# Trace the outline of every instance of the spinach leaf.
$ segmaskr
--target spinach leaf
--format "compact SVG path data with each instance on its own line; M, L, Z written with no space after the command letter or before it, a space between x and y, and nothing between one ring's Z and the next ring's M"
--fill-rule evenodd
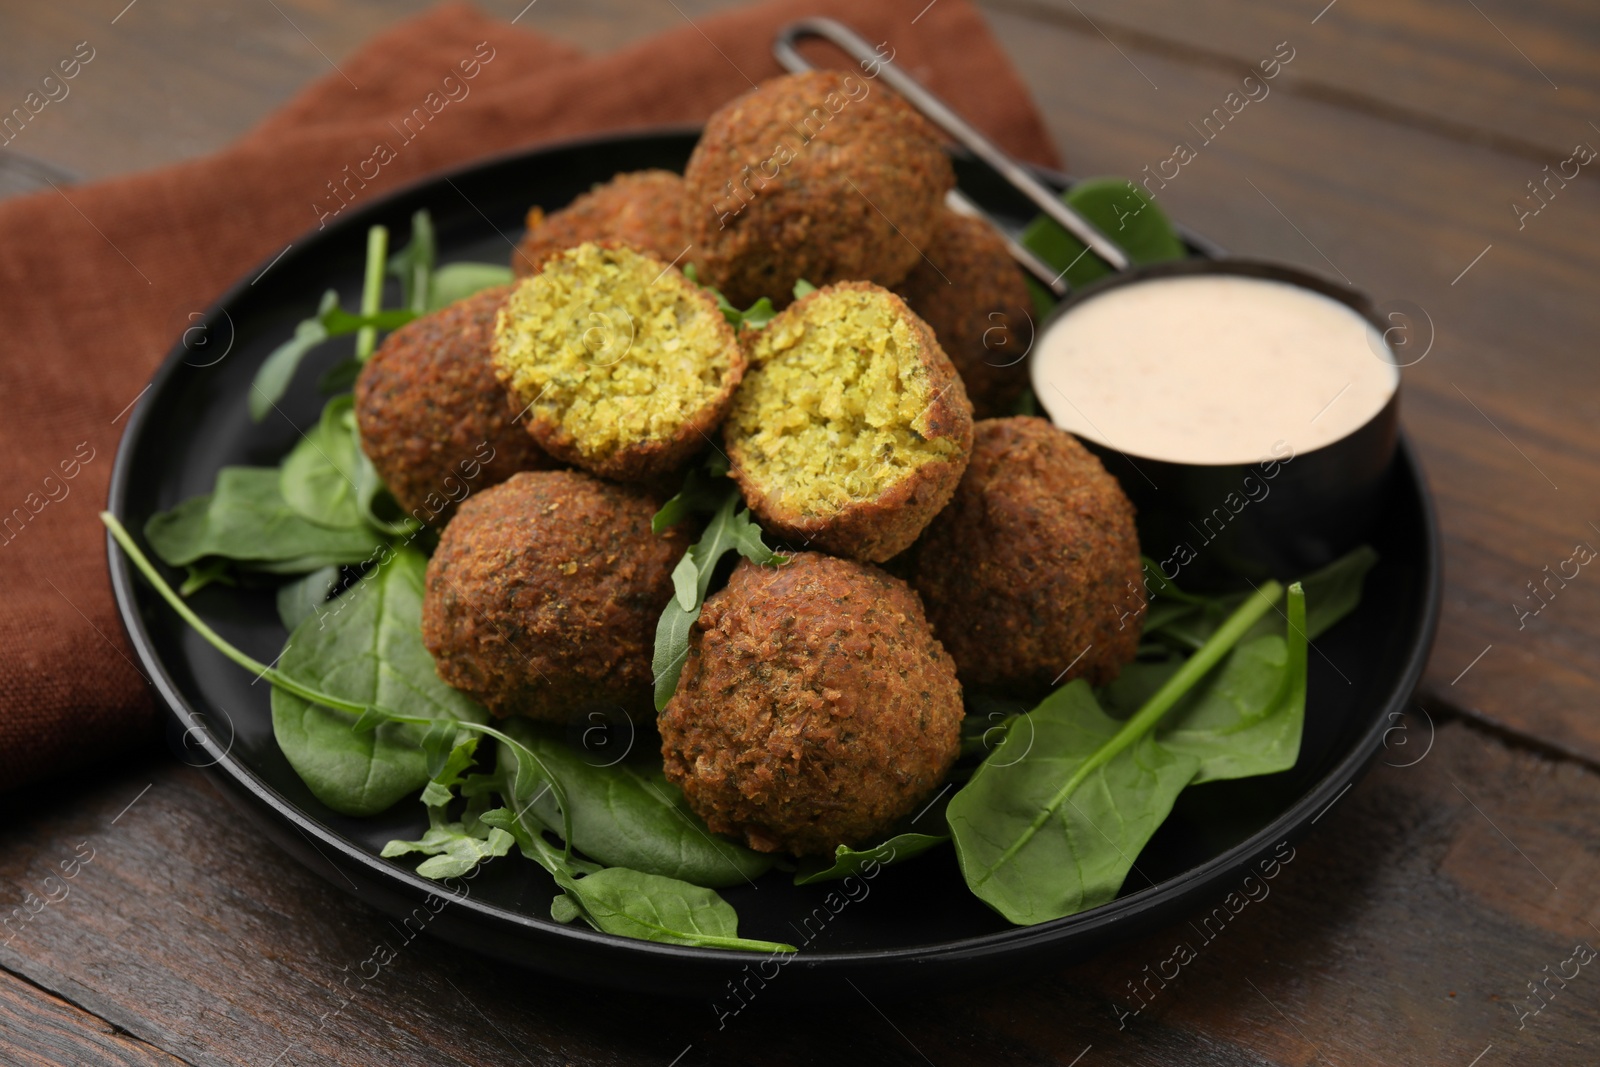
M878 845L859 850L842 845L837 847L831 863L824 858L808 858L802 861L794 881L795 885L807 885L860 875L870 867L882 867L914 857L950 840L947 834L932 835L923 833L909 832L894 835ZM875 877L875 871L865 877Z
M364 527L334 528L311 522L290 507L280 491L280 472L275 468L227 467L219 472L214 492L187 499L170 511L154 514L145 526L145 536L156 553L169 564L179 566L214 556L227 557L253 569L277 573L307 573L329 565L359 563L372 557L383 540L375 531Z
M1251 639L1238 646L1215 672L1164 720L1157 734L1161 746L1171 752L1191 755L1201 761L1193 784L1281 772L1293 768L1300 750L1307 690L1307 596L1292 589L1288 602L1287 639L1274 634Z
M774 859L715 836L688 807L678 789L666 780L658 756L652 760L622 759L609 766L595 766L551 728L515 718L503 725L505 732L537 754L542 763L564 784L572 814L572 847L608 866L629 868L713 888L746 883L772 866ZM560 826L559 809L548 789L513 789L504 798L516 810L531 809L547 827ZM510 772L511 751L501 747L501 772Z
M674 879L613 866L579 878L557 875L557 881L566 892L552 904L552 917L565 923L581 917L602 932L662 943L758 952L792 952L798 950L786 944L738 938L736 911L712 890Z
M303 622L292 635L278 663L278 671L343 700L386 708L402 715L485 723L488 715L465 695L441 682L421 638L420 613L426 560L418 550L404 547L338 598L331 610ZM422 744L425 729L413 724L379 721L373 729L352 728L352 718L276 686L272 692L273 732L286 758L318 799L343 815L377 814L421 787L431 778Z
M308 618L320 612L327 599L338 586L341 579L340 567L329 566L315 570L296 580L280 586L276 594L276 606L279 617L288 631L292 632Z
M331 336L321 317L338 307L338 293L330 288L324 294L315 315L298 323L291 338L276 348L261 365L253 381L249 401L249 411L253 421L260 422L283 395L305 355L313 348Z
M280 467L280 490L286 503L303 518L324 526L340 528L360 527L365 519L357 484L361 455L354 432L353 398L349 394L336 397L327 402L316 425L303 434Z
M658 625L652 665L655 678L655 705L658 712L671 699L687 655L690 631L701 610L717 564L727 552L736 551L753 562L765 565L782 564L787 558L767 548L762 540L760 527L751 520L748 509L736 510L742 501L736 488L731 488L699 540L686 553L672 573L675 596L664 609Z
M1145 189L1128 180L1112 177L1085 179L1060 196L1062 201L1082 214L1125 251L1135 265L1185 258L1188 251L1165 214ZM1023 230L1019 241L1056 269L1065 271L1065 280L1075 290L1114 272L1083 244L1045 214L1039 215ZM1044 315L1056 304L1056 297L1030 277L1027 281L1035 299L1036 309Z
M1013 923L1028 925L1064 916L1114 899L1141 848L1168 814L1175 799L1200 768L1199 756L1166 750L1152 734L1163 717L1229 653L1284 592L1279 584L1271 581L1255 593L1124 723L1105 715L1087 684L1078 679L1055 691L1034 710L1008 721L1005 739L950 802L946 815L962 871L970 890Z
M484 289L513 282L514 276L509 267L485 263L461 262L446 265L435 271L432 277L427 310L437 310L473 295Z
M947 815L960 865L970 890L1014 924L1029 925L1069 915L1114 899L1141 848L1162 822L1200 764L1195 756L1167 752L1146 732L1107 758L1095 758L1110 749L1123 724L1104 715L1086 682L1075 680L1052 694L1033 711L1012 721L1007 727L1006 760L987 760L951 801Z

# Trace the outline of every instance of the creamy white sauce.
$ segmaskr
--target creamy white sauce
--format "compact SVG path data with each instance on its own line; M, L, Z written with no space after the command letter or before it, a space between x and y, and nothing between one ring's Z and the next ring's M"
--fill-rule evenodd
M1133 456L1195 464L1230 464L1258 462L1283 441L1299 454L1333 443L1361 427L1383 408L1399 386L1399 374L1380 331L1349 306L1314 291L1283 282L1237 275L1218 274L1164 278L1120 286L1085 302L1044 333L1032 358L1032 378L1038 402L1060 428Z

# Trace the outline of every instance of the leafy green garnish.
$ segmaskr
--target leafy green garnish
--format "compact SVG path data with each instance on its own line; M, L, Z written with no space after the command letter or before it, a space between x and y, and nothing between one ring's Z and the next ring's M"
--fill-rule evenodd
M814 285L802 278L796 281L793 287L792 292L794 299L798 300L816 291L818 287Z
M509 284L514 280L514 275L510 268L496 264L469 262L460 262L446 265L434 271L428 307L429 311L438 310L471 296L487 288Z
M314 523L290 506L281 493L280 472L275 468L225 467L219 472L214 492L190 498L170 511L155 514L146 524L145 535L158 555L170 565L181 566L209 557L225 557L269 573L302 574L331 565L360 563L372 557L383 539L367 526L335 527Z
M787 558L768 549L763 542L760 527L751 520L748 509L740 509L741 499L736 488L730 488L716 513L708 523L699 541L691 546L672 573L675 595L664 609L659 621L652 664L655 682L655 705L658 712L670 700L687 657L690 632L701 611L717 564L729 551L736 551L753 562L765 565L786 563Z
M280 488L284 501L303 518L323 526L343 528L359 528L365 520L356 482L361 454L354 433L353 398L346 394L332 399L325 406L317 424L303 434L280 466Z
M315 570L278 588L275 598L275 604L280 619L286 630L292 632L309 617L318 613L341 581L341 568L332 565Z
M950 840L949 835L908 832L892 836L878 845L858 850L844 845L837 846L832 861L814 858L803 860L794 880L795 885L806 885L841 879L860 874L871 865L884 866L914 857Z
M737 937L737 913L715 891L681 881L613 866L578 879L556 877L565 892L552 903L551 916L562 923L582 917L601 932L663 943L759 952L795 952L794 946Z
M1187 250L1171 223L1146 190L1125 178L1104 177L1081 180L1059 198L1087 218L1127 254L1135 266L1187 257ZM1086 248L1084 244L1043 213L1039 215L1023 230L1019 241L1057 270L1065 272L1065 280L1076 290L1114 271ZM1046 314L1056 304L1056 297L1031 277L1027 279L1038 313Z
M419 314L429 309L431 282L436 260L436 242L430 213L424 208L413 213L410 240L406 246L388 259L387 272L399 280L401 287L403 308L415 314Z
M758 329L764 327L775 315L776 311L769 297L761 297L749 308L742 311L733 305L719 289L711 285L700 282L694 264L685 264L682 272L686 278L713 296L726 321L732 326L736 333L745 325Z
M327 612L306 618L291 636L278 663L278 669L324 692L364 706L376 704L399 714L433 720L487 722L488 714L468 697L441 681L421 638L420 619L426 559L414 548L402 548L343 594ZM433 778L422 744L425 730L407 723L381 722L368 732L353 731L350 716L276 687L272 691L273 732L287 760L319 800L342 814L367 815L380 813ZM450 732L452 744L466 740L468 735Z

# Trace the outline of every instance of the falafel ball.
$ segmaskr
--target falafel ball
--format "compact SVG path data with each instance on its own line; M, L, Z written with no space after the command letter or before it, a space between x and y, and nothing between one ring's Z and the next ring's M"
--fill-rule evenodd
M984 220L945 209L923 260L919 259L906 279L894 289L931 328L958 370L978 418L1000 417L1011 413L1029 380L1023 357L1031 340L1031 296L1002 236Z
M840 283L805 296L749 338L750 369L734 400L723 433L732 474L764 528L779 538L872 562L885 561L911 544L934 515L949 501L966 467L972 438L971 408L960 379L929 328L895 294L869 283Z
M745 357L715 300L668 263L624 246L585 243L548 259L540 273L520 281L499 313L493 347L495 372L525 416L524 427L548 453L600 475L626 481L646 481L676 469L708 444L708 434L722 421L746 367Z
M517 471L550 468L558 464L517 424L491 363L490 348L495 316L511 289L505 285L486 290L417 319L390 333L363 367L354 388L355 410L362 449L403 510L435 526L448 523L462 497L503 481Z
M830 855L837 845L866 843L912 811L938 787L958 755L963 704L953 662L933 636L917 595L906 584L871 566L816 553L800 553L778 568L741 561L724 589L708 599L691 635L689 652L675 694L659 718L666 775L713 830L741 837L752 849Z
M950 505L930 524L916 550L913 583L924 599L936 633L954 658L965 685L1050 687L1081 676L1097 686L1110 683L1137 652L1145 609L1140 554L1132 506L1118 482L1076 438L1041 418L1016 417L978 422L970 465Z
M844 280L868 280L891 286L905 277L932 236L943 198L954 183L953 169L930 125L892 91L858 75L829 70L774 78L724 106L710 118L685 170L684 233L702 277L742 308L767 295L782 307L799 278L819 286Z
M671 571L685 551L690 535L677 526L658 537L651 532L651 518L659 503L640 489L608 483L574 470L522 473L464 502L428 564L422 614L422 636L443 681L472 695L497 716L518 715L561 722L595 704L642 711L650 707L654 636L659 614L673 595Z
M667 170L647 170L620 174L574 199L568 206L546 216L539 206L527 212L527 232L517 246L510 265L518 278L536 273L552 255L587 241L615 241L673 262L689 246L682 225L683 178Z

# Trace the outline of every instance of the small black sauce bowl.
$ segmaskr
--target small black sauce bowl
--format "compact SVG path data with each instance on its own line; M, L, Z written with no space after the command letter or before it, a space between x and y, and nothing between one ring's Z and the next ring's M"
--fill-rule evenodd
M1136 508L1141 548L1165 577L1184 588L1217 591L1241 588L1266 579L1291 580L1320 568L1369 539L1379 514L1398 441L1400 387L1371 419L1345 437L1314 450L1298 451L1291 440L1255 464L1189 464L1140 457L1080 434L1080 439L1119 481ZM1262 261L1199 258L1155 264L1099 281L1060 304L1042 323L1033 352L1038 350L1051 328L1080 305L1118 287L1160 278L1212 274L1238 275L1284 282L1328 296L1354 309L1382 333L1388 328L1365 295L1298 269ZM1037 378L1039 364L1030 358L1030 373L1038 403L1046 414L1061 403Z

